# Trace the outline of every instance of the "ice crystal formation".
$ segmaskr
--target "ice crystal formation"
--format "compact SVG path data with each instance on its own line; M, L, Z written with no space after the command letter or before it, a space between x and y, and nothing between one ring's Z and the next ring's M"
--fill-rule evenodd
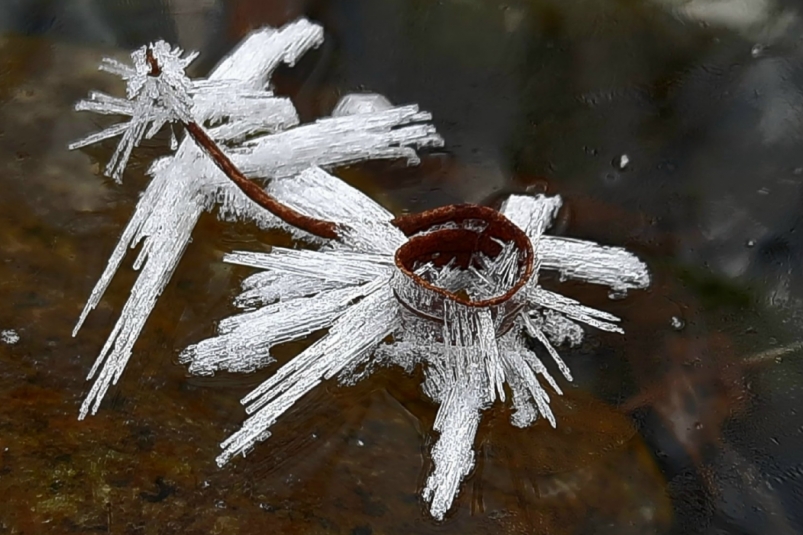
M317 251L276 248L267 253L236 252L227 256L226 261L263 270L246 279L236 304L248 310L220 322L219 335L190 347L180 356L195 374L211 374L217 371L248 372L271 363L270 347L327 328L329 333L303 351L242 400L250 416L239 430L222 444L221 465L270 436L269 427L300 398L323 381L336 377L348 384L366 377L376 366L394 364L408 371L422 365L425 372L424 393L440 406L434 428L440 435L432 451L435 471L428 477L423 495L438 520L449 510L461 482L474 465L473 443L482 411L505 397L504 382L513 394L514 425L527 426L541 416L555 426L548 395L538 376L558 395L562 392L538 354L526 346L525 337L534 338L568 381L572 374L555 349L555 344L578 344L582 337L581 323L612 332L622 332L616 317L539 287L537 270L556 270L564 277L608 286L618 291L645 287L650 280L644 263L623 249L543 234L561 205L560 197L511 196L502 207L501 218L527 236L535 253L535 268L523 285L515 286L522 277L522 250L512 241L488 233L490 224L470 208L464 218L459 207L449 212L445 221L406 233L393 224L393 215L368 198L320 169L309 169L297 181L280 183L293 190L294 201L318 207L318 214L348 225L353 233L341 242L330 242ZM484 239L495 255L475 250L464 257L433 254L431 260L404 265L405 247L421 252L427 247L418 241L446 232L461 243ZM470 305L453 298L462 290L468 294ZM507 298L497 305L479 306L505 294ZM411 274L427 282L425 288Z
M279 29L267 28L249 35L206 79L190 80L183 71L194 57L160 42L149 47L162 72L152 77L145 47L132 53L133 67L107 59L100 68L119 75L126 81L126 99L95 92L75 107L79 110L131 117L128 121L119 123L73 144L72 149L116 136L123 136L106 172L119 179L132 148L170 122L191 120L208 128L208 134L227 149L229 158L251 177L271 179L271 187L277 189L311 166L333 167L369 159L402 158L417 163L416 148L443 143L428 121L431 116L414 106L366 106L366 97L347 98L337 116L302 125L290 100L273 94L266 86L275 68L282 63L292 64L308 50L321 44L324 35L321 27L302 19ZM217 207L222 218L252 220L264 227L283 227L304 239L309 237L256 206L228 181L221 171L191 140L186 139L178 145L175 155L156 161L148 172L152 178L111 256L107 266L93 290L73 334L77 333L90 311L96 307L130 247L142 246L134 266L140 273L117 322L88 376L94 383L80 411L81 418L96 412L108 388L119 379L132 353L132 348L156 302L172 275L190 239L194 227L202 213ZM356 108L348 102L363 103Z
M0 341L8 345L15 345L19 342L20 338L16 331L8 329L6 330L0 331Z
M146 46L131 54L133 67L105 57L99 69L118 75L126 81L126 98L117 98L98 92L91 93L88 100L79 102L75 109L105 114L115 114L131 116L130 122L119 123L70 145L72 150L120 135L122 139L106 167L106 173L119 182L133 148L145 138L151 138L167 124L192 118L191 108L192 104L191 91L198 91L199 87L195 87L185 74L185 69L198 55L193 53L183 58L181 49L172 49L164 42L157 42L151 46L151 54L161 67L161 76L148 76L151 69L146 56Z
M200 214L218 205L224 217L249 218L266 227L280 227L315 242L317 249L272 248L268 253L234 252L224 259L260 270L246 279L236 303L244 311L219 323L217 336L188 347L180 356L192 373L249 372L272 364L271 347L328 331L243 399L249 417L238 431L221 444L220 466L269 437L271 426L298 400L322 382L335 378L349 385L367 377L379 366L397 366L408 372L420 366L424 373L423 392L440 407L433 427L438 437L431 451L434 467L422 491L432 516L442 520L474 464L474 442L483 411L512 393L513 425L525 427L541 417L556 425L549 398L563 392L546 365L555 366L568 382L573 377L555 347L580 343L584 325L621 334L618 318L541 287L538 273L548 270L568 279L607 286L616 294L649 285L647 266L625 249L545 234L561 206L560 196L510 196L499 211L477 205L455 205L398 217L323 169L371 158L403 158L416 163L418 148L442 144L427 115L414 106L395 107L380 95L351 95L342 99L329 118L301 126L290 102L263 89L272 71L281 61L291 63L322 40L321 29L303 19L279 30L263 30L252 35L205 80L190 80L183 72L193 57L159 42L132 53L133 68L109 60L101 66L127 80L126 100L93 92L77 109L131 117L74 145L78 146L118 136L122 138L106 172L119 179L134 146L169 123L182 122L188 135L174 156L157 161L149 171L153 177L79 320L79 326L98 302L129 246L145 242L134 267L141 271L118 322L91 371L96 378L79 416L96 411L108 387L119 379L143 325L182 254ZM245 176L270 179L262 190Z

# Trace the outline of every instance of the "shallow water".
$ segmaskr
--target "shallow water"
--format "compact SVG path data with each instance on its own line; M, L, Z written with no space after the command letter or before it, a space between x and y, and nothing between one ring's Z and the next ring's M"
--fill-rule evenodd
M803 176L803 23L795 6L742 0L570 1L412 0L136 2L22 1L0 3L0 335L0 533L310 533L789 534L803 531L803 440L801 340L803 243L798 226ZM137 150L121 187L99 174L114 144L68 153L66 144L97 128L103 119L73 112L71 105L90 89L120 91L113 77L95 71L99 59L161 37L204 52L195 71L202 75L252 27L286 22L302 14L318 20L327 30L327 45L275 76L276 91L291 95L304 121L328 114L340 94L358 90L380 91L396 103L416 102L429 111L448 146L413 168L375 163L336 171L397 213L453 202L495 203L509 191L545 191L563 196L566 205L553 232L628 247L648 262L655 279L650 290L615 299L597 287L561 284L561 291L624 318L625 337L589 331L582 347L562 351L577 379L554 404L560 425L514 429L502 407L485 416L477 439L478 463L445 523L432 522L420 501L435 409L418 390L419 379L390 369L355 387L325 386L307 397L274 427L275 435L246 458L217 469L218 444L240 425L245 414L237 401L275 368L244 376L190 377L176 359L180 349L214 333L215 322L232 312L231 299L249 270L221 263L224 252L288 242L287 237L203 217L184 258L145 328L128 368L95 417L78 422L78 405L90 386L83 380L114 323L134 276L128 263L76 339L71 330L143 188L148 161L167 151L167 135ZM297 353L297 346L278 348L279 363Z

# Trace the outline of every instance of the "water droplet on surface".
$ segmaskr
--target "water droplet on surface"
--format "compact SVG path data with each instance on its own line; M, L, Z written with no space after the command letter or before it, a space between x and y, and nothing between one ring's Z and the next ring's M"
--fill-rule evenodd
M765 49L764 45L760 44L756 44L752 47L751 51L751 55L753 58L757 58L761 56L763 53Z
M359 438L356 442L358 446L363 447L365 445L363 441L360 439Z
M613 159L612 165L618 170L622 171L626 169L630 163L630 159L627 154L623 154Z
M747 246L745 247L751 248L755 246L756 245L756 241L752 239L748 239L745 244Z
M670 323L672 328L677 331L678 331L682 330L685 326L685 321L681 318L677 316L673 316Z

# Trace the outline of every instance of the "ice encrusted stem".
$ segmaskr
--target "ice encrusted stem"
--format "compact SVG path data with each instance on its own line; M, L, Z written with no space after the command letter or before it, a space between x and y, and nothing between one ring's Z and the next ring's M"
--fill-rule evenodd
M318 219L303 214L289 206L285 205L247 178L197 122L189 120L180 120L184 125L188 133L198 146L203 149L225 175L250 199L260 206L289 224L316 236L327 239L334 239L338 238L337 225L333 222ZM146 49L146 60L150 68L149 77L159 77L162 73L162 69L151 48Z
M335 376L349 385L369 375L378 364L398 364L407 371L424 366L424 393L440 405L434 427L438 439L432 451L433 470L422 493L434 518L443 520L475 463L474 444L483 411L512 393L514 425L527 426L540 416L557 425L543 381L559 396L562 391L540 358L546 355L570 382L572 373L555 348L565 340L579 344L582 323L619 333L618 318L538 287L538 269L557 270L563 278L603 284L618 292L648 285L646 265L624 249L544 235L561 206L560 197L511 196L500 211L476 205L453 205L396 217L368 197L317 167L343 165L373 158L403 158L416 163L418 148L442 144L426 112L369 98L341 102L331 116L301 127L291 101L277 98L263 85L279 61L291 62L322 39L320 28L303 20L277 31L269 31L261 42L240 58L243 71L219 68L209 80L191 81L184 72L190 57L160 41L133 53L134 69L109 60L107 69L128 79L129 102L94 92L78 109L132 116L131 121L80 141L76 146L124 134L113 168L123 167L131 148L167 123L182 122L192 142L182 144L174 157L158 161L150 171L154 177L81 318L96 305L130 244L144 243L133 268L142 270L119 320L89 375L98 375L79 417L96 410L107 389L119 379L144 323L177 264L201 213L217 205L223 217L252 218L267 226L297 230L296 236L330 239L316 251L275 248L263 253L236 252L225 260L266 270L247 279L240 304L253 308L219 323L219 336L191 346L179 356L192 373L251 372L272 362L272 346L306 338L315 331L329 330L242 400L249 415L241 429L224 441L217 462L222 465L270 436L272 424L312 389ZM245 176L272 178L265 191ZM525 340L539 342L531 350Z
M242 400L249 416L240 429L222 443L219 465L247 452L271 435L273 424L303 396L324 381L337 375L342 384L353 384L367 377L376 367L394 364L409 372L421 365L424 372L423 393L440 405L435 423L432 469L422 493L433 518L444 519L475 464L474 446L483 412L493 404L512 397L512 424L524 428L542 416L553 428L558 424L550 406L550 396L563 394L544 361L551 361L569 382L572 373L555 348L566 341L576 345L582 338L582 322L611 332L622 332L616 317L539 287L536 269L530 274L527 252L550 238L542 234L550 225L561 203L559 198L511 196L501 214L488 208L452 206L395 218L373 200L321 170L307 172L292 181L277 181L290 192L293 205L347 223L357 236L350 241L329 242L316 251L273 248L268 252L238 252L225 256L226 261L263 270L246 279L238 304L249 310L220 322L219 335L189 347L180 357L196 373L213 373L219 370L250 371L272 361L269 350L276 344L305 338L312 330L329 328L327 333L276 372ZM603 258L597 248L585 248L592 256L588 267L576 266L576 276L626 284L642 284L646 266L632 262L628 251L609 249ZM634 273L616 273L616 265L590 265L599 258L634 266Z
M256 184L247 178L227 156L201 126L194 122L185 123L188 133L193 139L212 159L218 167L247 197L288 224L298 228L310 234L327 239L337 239L339 235L336 223L311 217L303 214L278 200Z
M193 142L183 141L173 157L157 161L150 171L153 179L140 199L134 213L93 290L73 332L74 337L91 310L96 307L121 264L128 248L144 243L134 267L141 270L117 322L88 375L90 380L101 370L80 409L79 419L96 412L108 388L117 381L131 356L133 347L156 301L171 277L188 243L200 215L210 207L209 187L220 182L219 171L201 155ZM228 57L222 61L209 78L210 82L234 80L256 91L265 86L275 68L282 62L293 63L309 49L319 45L324 38L321 27L302 19L277 30L266 29L253 33ZM275 120L285 122L285 117L277 116Z
M90 311L98 304L130 247L142 246L133 267L140 272L121 314L87 378L96 378L78 416L95 413L108 388L118 380L132 355L133 347L159 297L178 265L201 213L217 208L220 219L252 220L261 227L286 230L295 238L319 243L335 237L354 250L368 253L391 251L404 240L400 231L389 225L382 226L382 234L362 232L352 225L379 230L373 214L358 214L357 222L350 219L357 210L349 206L349 199L329 197L337 187L316 191L314 197L299 198L297 188L308 180L327 176L326 185L337 180L318 167L330 168L372 159L406 159L409 164L418 162L417 148L443 145L443 140L429 122L432 116L413 105L393 107L385 100L369 95L346 96L330 117L302 126L290 99L274 96L267 84L275 68L282 62L292 66L300 56L323 41L323 29L303 18L278 29L267 28L250 35L207 79L189 80L184 70L193 57L160 41L132 52L133 66L106 59L101 68L126 80L126 99L94 92L76 105L76 110L126 116L130 119L69 145L71 149L122 135L112 175L119 180L131 148L156 133L163 124L179 122L186 126L187 136L173 156L157 160L148 171L152 178L83 311L73 334L77 333ZM245 177L270 177L265 190Z

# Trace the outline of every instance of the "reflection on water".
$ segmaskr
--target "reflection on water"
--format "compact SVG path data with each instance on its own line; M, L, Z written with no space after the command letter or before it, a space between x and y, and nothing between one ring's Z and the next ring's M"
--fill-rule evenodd
M798 412L803 390L800 342L803 244L798 228L803 174L803 75L799 12L792 3L738 0L571 1L411 0L275 1L29 1L0 3L0 394L0 533L250 533L268 528L280 533L613 533L789 534L803 529L800 477L803 418ZM98 128L99 119L70 110L89 88L117 92L114 80L95 71L99 58L160 36L204 51L202 64L209 67L253 26L282 23L303 13L320 20L331 34L330 45L276 76L277 91L292 95L304 121L329 112L340 94L362 88L384 93L395 103L418 102L432 113L448 147L411 170L373 163L338 173L397 212L459 201L492 203L508 190L560 193L567 204L556 227L557 233L625 246L648 260L656 279L652 289L614 301L601 289L570 284L570 295L623 317L626 337L589 332L583 345L566 353L578 382L554 403L560 427L513 430L503 409L486 416L477 440L478 464L445 524L434 524L417 498L424 477L434 409L417 391L418 380L389 369L364 385L315 391L275 426L275 435L247 458L221 470L214 465L218 445L244 418L237 400L270 373L193 379L175 362L177 351L213 333L215 320L229 315L231 298L246 270L221 263L222 253L258 243L287 243L286 237L204 217L176 274L147 325L127 372L98 416L78 423L77 407L88 387L83 379L112 325L133 279L130 270L121 273L78 339L69 333L138 196L148 161L167 150L164 137L137 151L122 187L98 176L114 145L68 153L66 143ZM281 363L297 352L296 345L276 351Z

